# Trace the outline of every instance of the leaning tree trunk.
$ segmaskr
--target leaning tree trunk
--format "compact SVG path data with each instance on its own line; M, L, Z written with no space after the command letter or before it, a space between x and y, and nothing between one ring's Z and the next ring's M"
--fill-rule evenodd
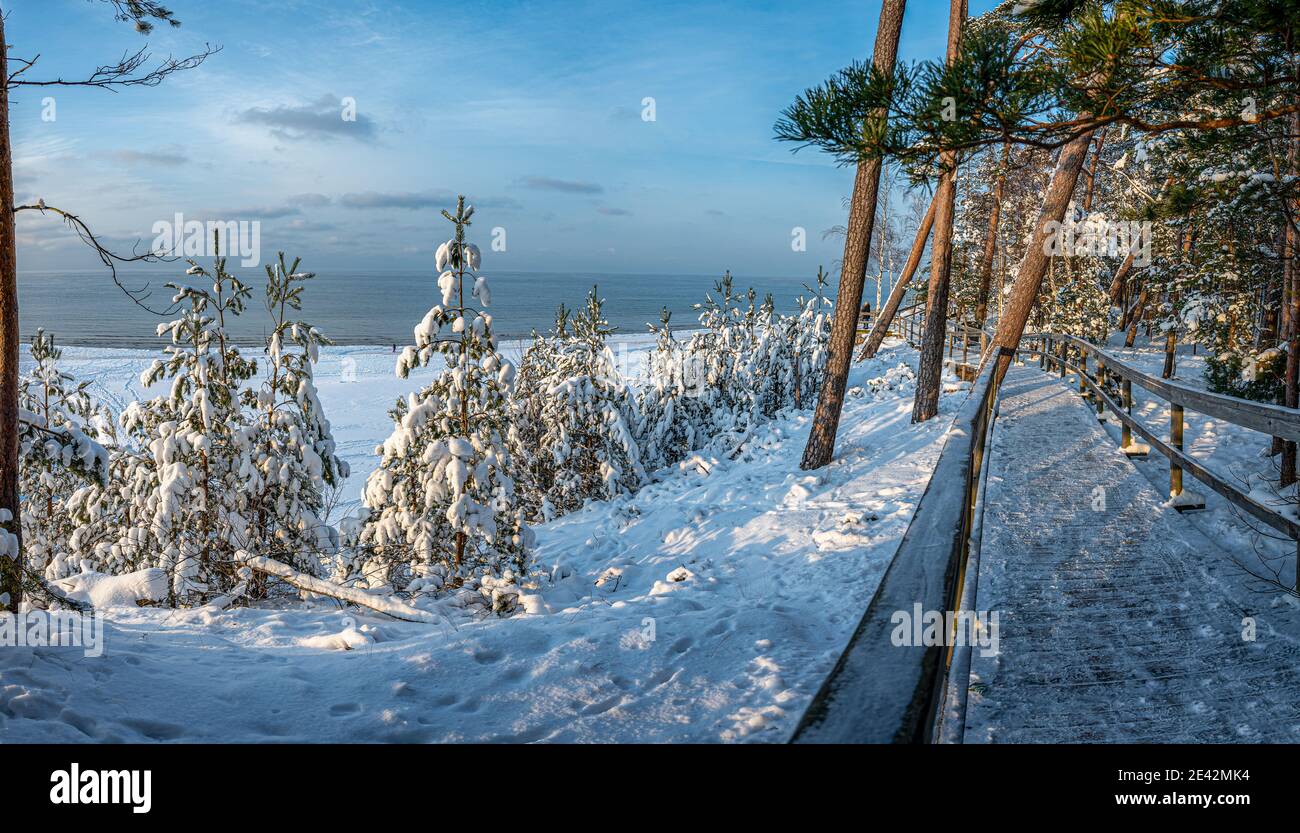
M1072 196L1092 138L1092 133L1088 132L1077 137L1063 147L1045 194L1043 203L1034 233L1020 265L996 333L994 342L998 363L995 375L995 383L1000 384L1023 334L1025 326L1038 295L1049 260L1048 245L1055 232L1050 229L1057 228L1063 219Z
M859 163L850 205L841 273L828 349L827 364L810 434L801 463L801 469L817 469L831 461L852 356L874 225L882 161L878 158ZM873 65L883 73L893 74L906 0L883 0L873 53Z
M1009 143L1003 142L1002 163L992 193L992 204L989 222L979 268L979 284L976 304L975 327L982 330L987 319L987 310L1000 218L1001 206L1005 184L1007 166L1009 162Z
M1138 297L1129 313L1129 320L1124 345L1127 349L1134 346L1138 327L1143 317L1149 297L1148 287L1142 286Z
M858 356L858 360L873 358L878 349L899 308L911 281L918 267L932 227L937 203L933 199L918 229L914 243L903 271L891 290L891 294L883 307L879 310L871 330Z
M955 180L957 172L957 153L945 150L941 155L941 176L935 199L937 206L931 255L931 268L928 287L925 326L920 354L912 420L917 423L926 421L937 415L941 387L943 356L952 260L952 245L955 204ZM947 52L947 61L951 66L957 59L966 11L966 0L951 0Z
M18 539L19 549L13 560L0 557L0 594L8 594L9 608L16 612L21 600L21 577L23 565L18 485L18 380L19 326L16 278L16 242L11 148L9 130L8 74L5 48L3 17L0 13L0 509L9 511L10 519L4 526Z
M1133 266L1135 257L1135 248L1130 245L1130 250L1113 277L1109 292L1110 306L1124 311L1124 283Z

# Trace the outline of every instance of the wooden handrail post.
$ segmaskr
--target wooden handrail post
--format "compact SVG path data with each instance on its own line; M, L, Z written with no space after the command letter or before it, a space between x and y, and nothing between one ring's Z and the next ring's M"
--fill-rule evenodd
M980 334L980 354L982 358L987 351L987 342L988 338L986 330L981 329Z
M1122 406L1127 414L1131 415L1132 411L1132 390L1131 381L1125 377L1122 382ZM1132 445L1132 431L1131 427L1127 421L1121 420L1122 424L1121 435L1121 448L1127 451Z
M1079 392L1085 400L1089 397L1089 392L1086 386L1086 382L1088 374L1087 363L1087 353L1085 349L1081 347L1080 350L1079 376L1078 384L1079 388Z
M1062 380L1066 375L1066 362L1068 355L1068 344L1064 341L1060 341L1059 360L1060 365L1059 370Z
M1048 355L1051 349L1051 339L1045 336L1040 339L1040 368L1045 371L1048 369Z
M1183 449L1183 432L1184 410L1182 406L1177 404L1171 404L1171 419L1170 436L1171 446L1180 453ZM1183 492L1182 469L1171 458L1170 469L1170 498L1176 498Z
M1205 507L1204 498L1195 492L1183 490L1182 470L1171 456L1170 489L1170 500L1173 508L1179 511L1197 510ZM1171 403L1171 448L1181 453L1183 448L1184 408L1180 405Z
M1099 357L1097 363L1097 383L1098 391L1103 395L1106 391L1106 365ZM1095 397L1096 401L1096 409L1099 422L1105 422L1106 420L1104 400L1101 394Z
M969 347L970 341L969 334L964 328L962 332L963 352L963 357L962 361L964 365L969 363Z
M1144 443L1134 442L1132 434L1132 428L1128 422L1121 419L1122 424L1121 435L1121 450L1131 459L1145 459L1150 451L1150 447ZM1133 404L1132 385L1130 379L1124 378L1122 382L1122 407L1128 416L1132 415Z

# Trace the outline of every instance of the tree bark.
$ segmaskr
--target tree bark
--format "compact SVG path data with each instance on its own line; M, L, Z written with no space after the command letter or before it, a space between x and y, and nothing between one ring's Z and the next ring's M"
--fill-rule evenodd
M879 311L864 345L858 356L858 360L869 359L875 355L906 293L908 287L918 267L933 224L937 204L933 199L917 232L914 243L903 271L891 290L890 295L885 304Z
M1166 335L1165 354L1164 362L1162 370L1162 378L1168 379L1173 377L1176 367L1176 356L1177 336L1176 331L1171 329Z
M1109 292L1111 306L1123 310L1124 282L1131 270L1135 259L1135 251L1130 250L1125 259L1114 275Z
M1129 349L1134 346L1138 326L1144 313L1149 296L1149 290L1144 286L1140 291L1138 297L1129 313L1129 319L1124 346Z
M827 366L814 417L813 424L801 463L801 469L815 469L827 464L833 457L835 441L854 344L874 225L882 161L878 158L859 163L850 205L841 273L828 349ZM892 73L895 65L906 0L883 0L873 53L873 64L881 72Z
M935 199L937 203L931 252L931 267L927 295L926 323L920 353L912 422L917 423L927 421L938 414L952 259L952 244L955 203L955 178L957 174L957 153L945 150L941 155L942 172ZM947 62L951 65L957 59L966 12L966 0L951 0L947 50Z
M18 539L19 549L14 561L0 556L0 594L8 593L9 609L16 612L21 601L23 563L18 485L18 374L19 328L16 277L16 242L12 161L9 127L8 77L3 14L0 14L0 509L8 510L11 519L3 526Z
M979 268L980 283L979 283L974 324L976 329L983 329L987 316L987 310L1000 218L1000 213L1005 184L1010 144L1003 142L1002 166L997 177L992 194L993 204L991 208L989 224Z
M1106 137L1107 129L1103 129L1102 133L1098 137L1096 148L1093 154L1088 176L1088 184L1083 202L1082 208L1085 215L1090 211L1093 199L1097 170L1101 153L1103 149Z
M995 383L1000 384L1010 364L1011 358L1018 346L1030 313L1035 304L1048 263L1048 240L1056 233L1049 229L1050 224L1054 229L1063 219L1078 180L1092 137L1090 132L1079 136L1063 147L1047 189L1033 236L1020 265L995 336L995 352L998 364L995 373Z
M1289 408L1300 407L1300 311L1300 268L1297 264L1296 257L1298 240L1292 223L1287 223L1285 235L1284 262L1284 282L1290 289L1289 308L1289 323L1285 374L1284 405ZM1283 444L1280 466L1280 486L1285 487L1294 484L1297 479L1297 447L1295 442L1289 440ZM1293 177L1300 166L1300 152L1297 146L1300 141L1300 115L1293 113L1289 121L1292 139L1288 142L1288 171ZM1289 204L1285 209L1291 211Z

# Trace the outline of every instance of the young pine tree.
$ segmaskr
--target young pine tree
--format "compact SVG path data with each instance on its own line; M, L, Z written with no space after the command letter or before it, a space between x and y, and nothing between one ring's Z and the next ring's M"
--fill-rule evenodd
M468 580L525 570L530 537L514 487L508 449L510 422L508 401L514 370L497 350L491 316L482 310L491 302L486 279L478 273L480 250L465 240L475 210L459 197L455 215L443 210L443 215L455 228L454 237L439 247L436 256L441 303L433 307L415 329L416 345L407 347L397 362L397 375L405 379L412 369L439 363L436 379L391 410L395 430L379 449L380 463L368 480L363 498L367 513L347 572L360 572L370 586L389 586L414 590L460 585Z
M513 388L512 415L514 426L512 453L518 475L518 490L526 517L532 522L546 522L557 516L548 496L554 483L556 465L552 455L539 453L546 431L545 418L551 377L555 370L562 347L569 338L569 309L561 303L556 310L555 324L549 333L541 334L534 331L532 341L522 354Z
M313 371L321 347L331 342L307 322L290 317L301 310L305 285L315 274L299 271L300 259L287 264L281 252L276 263L267 267L266 304L273 326L266 342L266 370L260 391L244 390L245 401L254 412L251 466L243 472L251 499L251 527L245 546L250 553L275 558L311 575L320 569L319 556L337 550L338 536L325 519L327 490L340 484L348 474L348 465L337 457L330 426L318 397Z
M551 374L542 382L545 395L541 419L543 430L537 453L553 466L553 479L545 496L558 515L579 509L588 499L606 499L636 490L646 479L634 433L635 407L631 392L619 372L606 340L613 331L602 314L602 302L593 286L584 308L571 317L569 337L560 340Z
M188 305L179 319L158 326L158 334L172 338L163 355L140 378L146 387L168 380L168 393L148 401L131 403L120 422L141 453L124 460L125 481L132 489L126 516L135 528L145 527L147 536L128 530L122 548L145 545L152 553L146 560L169 573L172 604L196 603L212 593L223 592L238 583L239 552L249 540L250 496L247 487L255 430L241 404L243 386L256 372L256 363L244 358L226 335L227 320L242 313L251 290L225 269L226 258L218 257L212 272L192 261L186 275L199 279L199 286L167 284L176 291L174 302ZM211 281L211 290L201 284Z
M638 437L645 467L649 472L677 463L705 442L704 425L707 415L700 395L703 380L700 371L702 366L670 329L670 310L663 308L660 326L651 330L656 333L656 348L649 356L646 376L638 392L639 430Z
M75 558L69 544L79 525L70 507L80 492L106 483L109 470L108 451L97 441L104 410L93 402L87 391L90 381L80 382L57 367L62 351L55 346L53 335L39 329L31 341L32 370L19 381L20 433L20 490L23 497L21 518L28 572L50 579L62 578L81 569L80 559Z

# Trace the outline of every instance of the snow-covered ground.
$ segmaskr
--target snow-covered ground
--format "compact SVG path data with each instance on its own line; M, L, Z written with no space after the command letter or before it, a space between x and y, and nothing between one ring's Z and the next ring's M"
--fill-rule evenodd
M505 618L474 616L446 606L443 625L410 624L321 602L225 611L109 608L103 657L86 657L80 648L0 648L0 740L17 741L623 741L783 741L844 646L899 542L928 478L962 393L944 395L939 420L910 425L913 387L899 363L915 366L915 352L894 343L873 360L853 366L834 463L812 475L797 468L810 424L810 413L786 413L755 434L735 459L691 459L632 496L597 504L538 528L536 612ZM396 380L388 348L326 349L318 375L322 399L354 474L347 494L354 499L374 462L373 448L390 430L384 407L422 380ZM101 392L125 398L138 391L138 376L152 353L67 348L62 365L81 378L94 377ZM623 341L633 374L650 339Z

